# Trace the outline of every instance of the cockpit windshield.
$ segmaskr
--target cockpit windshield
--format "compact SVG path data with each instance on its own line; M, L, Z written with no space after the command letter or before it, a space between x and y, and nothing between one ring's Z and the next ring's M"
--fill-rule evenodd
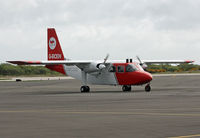
M144 70L140 64L138 62L137 64L137 68L138 66L139 70Z
M133 72L138 70L138 68L133 64L128 64L126 67L126 72Z

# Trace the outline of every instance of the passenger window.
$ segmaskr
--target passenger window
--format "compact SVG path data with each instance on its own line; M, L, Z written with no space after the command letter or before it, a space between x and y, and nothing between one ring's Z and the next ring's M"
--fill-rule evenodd
M118 72L121 73L125 72L124 71L124 66L118 66L117 69L118 67Z
M109 72L116 72L116 67L115 66L111 66L109 69Z
M133 72L134 71L131 65L127 65L126 68L126 72Z

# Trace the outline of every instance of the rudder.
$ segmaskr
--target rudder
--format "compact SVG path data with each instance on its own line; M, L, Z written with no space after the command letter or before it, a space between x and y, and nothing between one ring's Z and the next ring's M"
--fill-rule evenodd
M64 60L64 57L61 46L60 45L56 32L54 28L48 28L47 32L48 36L47 43L48 49L48 53L47 57L48 55L48 60Z

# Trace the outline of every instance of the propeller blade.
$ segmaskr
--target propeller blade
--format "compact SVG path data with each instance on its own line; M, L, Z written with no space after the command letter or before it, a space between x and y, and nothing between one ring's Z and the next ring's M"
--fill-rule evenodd
M140 65L143 65L143 63L139 57L140 56L136 56L137 59L140 63Z
M108 53L104 59L104 61L103 63L104 65L109 57L109 54Z
M147 67L147 65L143 62L142 61L139 57L140 56L136 56L137 60L138 60L141 67L145 70Z

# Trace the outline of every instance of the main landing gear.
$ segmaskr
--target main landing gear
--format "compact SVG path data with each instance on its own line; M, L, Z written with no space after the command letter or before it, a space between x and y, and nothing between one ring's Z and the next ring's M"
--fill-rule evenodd
M122 87L122 91L126 92L127 91L131 91L131 85L123 85Z
M90 92L90 90L89 86L81 86L80 91L83 92Z
M82 73L82 82L83 86L81 86L80 91L83 92L90 92L90 89L88 85L87 87L87 73L82 70L81 75Z
M151 88L150 84L147 84L145 87L145 91L148 92L152 91L151 90Z

